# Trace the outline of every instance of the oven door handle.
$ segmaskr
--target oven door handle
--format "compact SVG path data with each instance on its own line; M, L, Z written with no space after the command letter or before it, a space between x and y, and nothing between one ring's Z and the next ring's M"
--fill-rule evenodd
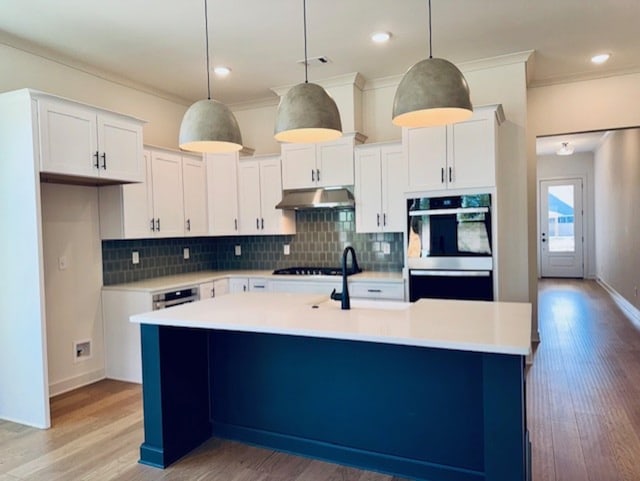
M488 277L491 275L491 271L487 271L479 270L481 271L465 270L410 270L410 276L425 277Z

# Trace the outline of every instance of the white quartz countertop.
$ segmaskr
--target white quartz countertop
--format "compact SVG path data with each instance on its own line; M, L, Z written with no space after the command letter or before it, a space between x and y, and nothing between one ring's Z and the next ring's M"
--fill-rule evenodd
M229 270L225 271L203 271L153 278L134 282L102 286L106 290L120 290L150 292L155 292L186 287L215 280L234 277L268 278L272 280L323 281L338 281L342 278L338 276L314 275L273 275L273 271L259 270ZM393 272L365 271L361 273L349 276L349 281L378 282L394 282L403 283L402 272Z
M521 303L422 299L414 303L352 299L352 310L341 310L339 301L329 301L327 296L308 294L269 292L248 292L227 295L157 311L131 316L131 322L144 324L318 337L481 352L529 355L531 342L531 304Z

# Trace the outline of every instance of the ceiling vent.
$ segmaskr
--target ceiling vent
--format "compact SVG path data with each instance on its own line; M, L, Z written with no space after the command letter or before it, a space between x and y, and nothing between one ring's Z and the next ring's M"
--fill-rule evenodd
M328 57L324 56L317 56L319 57L308 58L307 61L307 66L311 66L324 65L330 63L331 63L331 61ZM297 63L304 66L306 60L302 59L296 62Z

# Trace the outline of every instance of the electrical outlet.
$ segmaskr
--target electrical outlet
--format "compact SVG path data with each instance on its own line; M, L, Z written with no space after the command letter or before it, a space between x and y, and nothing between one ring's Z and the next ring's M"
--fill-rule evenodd
M186 260L190 259L190 249L188 247L184 247L186 248L183 248L183 256L184 260Z
M137 251L132 251L132 264L139 264L140 261L139 256L139 252Z
M241 256L241 245L235 245L235 250L234 248L235 256Z
M283 251L284 255L290 255L290 245L288 244L284 244L284 246Z
M58 269L62 271L62 270L66 270L68 267L68 257L63 255L58 258Z
M388 242L383 242L381 243L383 254L390 254L390 243Z

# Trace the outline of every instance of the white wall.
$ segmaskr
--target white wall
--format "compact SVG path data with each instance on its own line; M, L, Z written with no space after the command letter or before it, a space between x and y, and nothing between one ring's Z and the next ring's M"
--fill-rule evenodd
M42 183L41 188L44 271L45 280L49 385L51 396L101 379L105 377L104 354L104 335L101 311L102 259L99 232L98 193L96 187L89 187ZM73 349L74 341L91 340L91 358L76 362ZM67 267L63 271L59 266L59 258L65 256Z
M595 158L596 227L596 238L597 276L636 308L640 308L640 300L638 290L640 286L640 216L637 209L640 204L640 128L610 132L596 153Z
M585 241L584 259L585 263L585 277L596 278L595 231L594 218L595 206L594 175L594 155L590 152L576 153L570 156L562 156L552 155L538 156L537 167L538 193L540 181L564 178L573 178L584 177L586 182L584 186L584 202L583 209L585 214L583 225ZM538 272L540 272L540 243L536 242L538 253ZM540 225L538 227L540 233Z

